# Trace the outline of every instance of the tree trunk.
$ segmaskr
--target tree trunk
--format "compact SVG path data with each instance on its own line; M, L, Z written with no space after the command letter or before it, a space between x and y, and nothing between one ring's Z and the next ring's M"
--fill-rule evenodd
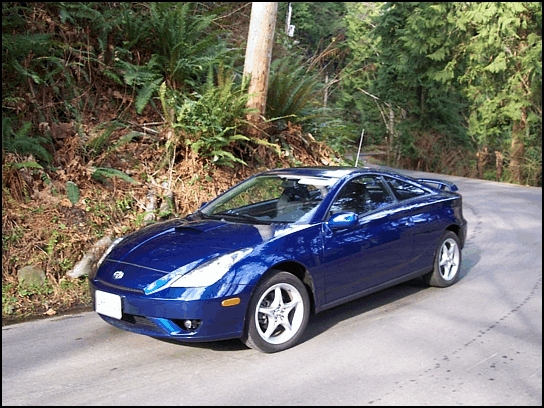
M252 5L251 15L245 59L244 70L244 77L250 79L248 92L250 96L247 107L255 111L248 116L248 120L257 127L261 121L261 117L265 114L270 64L272 55L274 35L278 6L278 2L253 2Z
M522 108L521 120L514 122L512 130L512 137L510 151L510 163L509 168L512 179L512 181L518 184L522 184L523 177L522 172L522 166L524 155L524 147L523 138L527 124L527 117L526 108Z
M394 112L391 106L389 106L389 120L388 125L386 122L387 133L388 135L386 141L386 162L387 166L391 166L391 153L393 146L394 138L395 126L394 122L395 116ZM398 159L395 159L395 165L398 165Z
M488 158L488 148L489 147L485 146L483 148L479 148L478 152L476 153L477 161L477 168L478 178L480 179L484 179L484 174L485 168Z
M497 181L501 181L502 176L504 159L503 156L502 152L498 151L495 151L496 159L496 179Z

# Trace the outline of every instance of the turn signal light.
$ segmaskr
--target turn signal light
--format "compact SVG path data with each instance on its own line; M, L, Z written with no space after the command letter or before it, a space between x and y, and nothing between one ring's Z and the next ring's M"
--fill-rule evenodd
M221 303L222 306L226 307L230 306L234 306L240 304L241 300L240 298L236 297L237 298L232 298L223 300Z

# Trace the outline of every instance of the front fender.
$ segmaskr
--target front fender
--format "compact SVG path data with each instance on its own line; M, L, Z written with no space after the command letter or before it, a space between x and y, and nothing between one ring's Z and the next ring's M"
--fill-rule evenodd
M256 285L262 276L269 270L282 263L289 262L295 262L301 265L307 270L311 272L319 263L323 247L321 224L297 226L296 230L280 235L261 244L254 249L253 252L237 263L235 274L238 277L234 283L242 285ZM316 277L312 276L315 282Z

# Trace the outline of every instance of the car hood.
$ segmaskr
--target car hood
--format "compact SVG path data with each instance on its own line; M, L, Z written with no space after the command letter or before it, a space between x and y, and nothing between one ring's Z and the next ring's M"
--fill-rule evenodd
M233 223L220 220L172 220L151 225L128 235L117 245L113 249L103 263L96 277L101 280L113 281L116 272L122 271L123 280L118 282L141 288L171 272L183 266L191 264L191 269L212 258L244 248L255 248L264 242L285 234L294 229L290 225L258 225L242 223Z

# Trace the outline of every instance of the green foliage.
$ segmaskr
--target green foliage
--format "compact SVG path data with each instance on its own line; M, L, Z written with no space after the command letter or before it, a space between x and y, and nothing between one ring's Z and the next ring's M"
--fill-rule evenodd
M109 140L115 130L116 130L121 126L116 122L112 122L105 125L106 127L105 131L98 135L92 138L84 144L83 149L87 158L93 159L99 156L104 153L107 148L109 144ZM100 127L96 128L100 130Z
M11 245L19 244L24 234L23 227L17 226L9 231L3 231L2 238L2 247L4 251L8 250Z
M80 196L80 192L78 187L75 183L71 181L67 181L66 185L66 189L67 195L71 203L74 205L79 201Z
M107 9L94 9L102 3L2 3L3 22L2 48L4 57L2 66L3 80L3 107L15 110L20 107L13 96L19 94L20 87L29 87L26 102L27 108L34 109L39 113L40 121L53 121L52 115L64 116L61 121L66 122L68 118L80 119L79 110L86 103L80 98L84 82L87 86L93 83L92 69L102 63L96 51L102 51L101 46L92 47L91 42L98 38L102 46L107 46L104 42L104 37L115 28L115 20ZM57 98L54 108L43 106L44 102L49 102L52 97ZM46 13L51 13L54 17L48 21ZM62 25L64 29L55 30L55 25Z
M512 182L521 183L526 179L534 180L539 171L533 171L539 160L530 141L541 140L542 121L541 115L542 59L542 3L495 3L485 2L462 5L455 3L454 15L456 27L466 35L466 41L459 45L460 60L464 62L466 69L458 78L459 82L464 85L464 92L470 103L471 112L469 126L469 132L481 148L487 148L499 151L506 148L511 163L521 167L521 172L512 171ZM521 144L523 149L517 148Z
M322 94L321 90L322 86L320 78L317 74L313 74L305 67L302 58L286 57L280 60L276 60L272 62L269 84L267 95L267 105L265 115L269 118L284 118L293 123L303 123L308 121L315 117L318 104L318 97Z
M107 123L103 126L99 126L97 129L99 130L103 127L105 128L104 132L92 138L82 146L86 158L92 160L102 155L106 157L110 154L119 150L119 148L130 142L132 140L140 135L140 133L133 131L122 137L116 142L112 142L113 136L115 131L126 128L126 124L118 121L112 121Z
M17 298L14 294L16 285L12 283L5 283L7 284L2 283L2 315L10 316L16 311Z
M318 140L324 142L341 157L351 154L357 149L362 130L360 126L355 123L342 118L342 113L335 109L324 109L317 110L318 116L307 125L305 129ZM365 138L365 147L368 143Z
M61 235L57 230L53 229L49 238L46 244L46 248L45 249L46 253L50 256L52 256L54 252L56 246L59 241L59 238Z
M135 65L126 61L120 60L117 61L116 65L119 71L123 73L123 80L126 85L133 87L138 90L137 91L135 106L137 113L141 114L153 95L158 89L163 80L164 76L163 67L156 61L160 58L154 54L149 61L144 65Z
M215 164L232 166L234 162L244 164L243 160L233 154L231 150L237 143L250 141L248 137L239 133L239 128L246 123L245 118L249 111L246 106L248 99L247 89L236 83L231 70L219 69L215 84L211 73L199 92L194 92L189 95L167 89L165 84L161 89L161 100L167 117L172 119L171 126L174 134L167 142L168 157L174 157L176 150L183 146L190 146L193 151L203 157L210 158Z
M358 130L354 132L354 139L360 135L361 129L365 128L365 144L373 144L380 145L384 143L387 132L379 106L389 102L378 95L372 95L377 79L376 71L380 65L380 39L370 35L375 28L375 21L382 13L382 3L346 3L347 13L344 20L346 27L346 43L349 50L349 59L339 78L339 89L337 93L335 106L344 122L354 124Z
M17 93L17 89L27 81L36 84L46 83L53 74L44 68L46 67L54 71L59 66L60 62L58 58L61 54L52 47L54 43L51 35L47 33L33 32L28 32L26 16L32 11L26 3L2 2L2 90L3 108L5 108L4 99Z
M92 176L95 180L103 182L108 178L119 178L132 184L140 184L131 177L125 173L119 170L113 168L103 167L92 167Z
M29 168L38 170L42 170L45 168L39 164L34 161L24 161L26 162L14 163L9 163L8 166L14 168L14 169Z
M542 186L542 145L538 146L529 146L525 153L525 158L524 162L522 166L523 177L523 184L534 186Z
M454 54L458 39L452 26L443 16L448 14L451 3L397 3L377 20L377 28L370 33L380 43L380 63L371 92L383 101L391 105L391 109L397 110L397 117L404 116L410 123L403 124L408 133L418 133L423 130L447 134L463 143L468 143L465 120L457 113L463 111L466 103L458 86L450 81L437 81L436 74L443 71Z
M526 2L508 3L317 3L294 3L291 24L296 25L295 36L276 43L268 93L267 118L279 125L288 120L302 124L305 130L339 150L355 148L361 131L365 128L365 144L390 144L397 158L419 159L427 137L446 135L445 148L460 147L469 157L478 148L499 149L510 160L520 161L523 180L541 180L541 158L542 18L541 3ZM226 46L235 30L223 23L236 20L237 4L176 2L152 3L117 3L79 2L21 3L3 2L3 151L26 155L32 154L42 165L51 162L52 141L33 132L39 122L79 122L100 99L92 95L96 85L106 78L133 94L137 113L152 105L162 83L167 89L169 103L161 102L166 121L176 125L168 142L168 160L172 161L174 151L189 144L194 151L219 163L234 163L239 159L236 150L248 142L239 130L247 111L236 120L222 118L210 99L215 96L206 83L219 87L220 62L232 68L231 75L241 70L240 38ZM82 150L89 161L103 158L121 146L111 142L113 130L107 130ZM522 158L514 158L510 143L517 138L523 142ZM277 37L284 36L282 18L278 18ZM220 24L233 32L214 31ZM286 12L286 3L280 3L280 16ZM178 112L188 115L178 121ZM260 139L253 142L275 144Z
M17 287L17 292L19 296L24 297L30 297L36 295L49 295L53 293L53 288L50 282L46 281L43 285L25 285L19 284Z
M51 162L51 154L45 149L44 145L50 143L45 137L38 135L31 135L32 129L32 122L24 122L20 128L16 130L12 128L12 124L13 120L9 117L2 116L2 149L7 152L17 153L23 156L32 155L37 159L47 164Z
M196 3L187 2L179 3L150 3L151 18L150 23L153 42L165 73L175 88L181 87L186 90L187 85L197 87L206 77L209 68L216 64L226 56L226 49L223 43L217 38L217 34L210 30L210 25L214 17L213 15L194 14Z
M128 193L130 194L127 194L121 199L116 200L116 206L117 210L123 212L121 213L125 213L130 210L131 210L133 206L136 201L134 197L132 192Z
M295 26L295 38L300 41L300 45L306 49L311 53L320 53L328 43L335 40L344 31L344 22L343 18L346 13L346 3L342 2L292 2L292 15L291 24ZM288 3L280 3L280 15L285 15L287 12L286 7L281 7Z
M541 35L542 23L540 3L406 3L394 2L390 3L350 3L347 7L346 21L348 41L353 59L344 72L341 80L342 90L338 106L355 119L359 113L364 128L369 130L370 140L377 141L385 137L399 163L408 159L419 163L430 158L427 143L439 139L443 152L459 152L474 157L478 148L502 152L511 159L506 163L520 162L521 169L534 169L539 161L533 150L534 140L541 139ZM443 171L444 158L437 151L436 157L429 171ZM518 146L522 138L525 149L513 149L510 153L511 146ZM532 115L537 119L538 124L528 120ZM362 93L358 96L353 89L359 89ZM523 157L513 157L523 152Z
M151 53L150 58L143 64L139 61L131 63L132 55L125 50L117 53L116 68L117 73L108 70L108 75L117 80L122 77L124 83L138 90L135 105L137 113L142 113L165 79L170 87L183 91L190 91L197 88L206 81L206 76L210 69L229 59L229 52L225 45L209 27L214 15L195 14L196 3L186 2L149 3L147 19L140 18L138 28L128 17L123 22L129 30L129 37L136 37L129 45L146 43Z

